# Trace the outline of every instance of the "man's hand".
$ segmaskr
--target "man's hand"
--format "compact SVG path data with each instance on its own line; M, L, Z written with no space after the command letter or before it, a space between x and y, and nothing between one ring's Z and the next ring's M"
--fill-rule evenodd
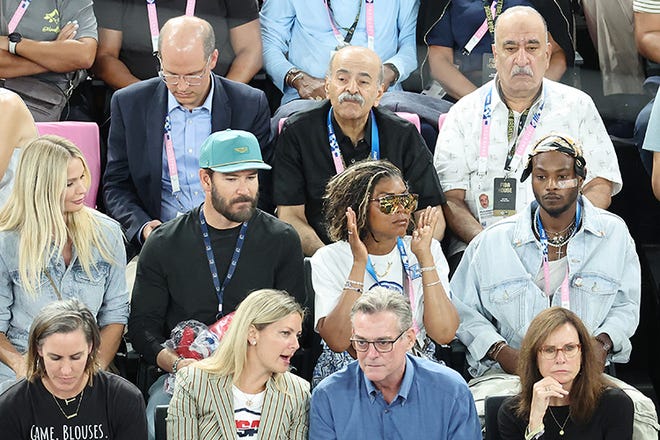
M325 85L325 81L302 72L303 76L295 81L292 84L296 89L302 99L326 99Z
M156 228L162 224L161 220L156 219L152 220L145 225L142 231L143 244L146 241L149 236Z
M76 34L79 27L77 20L67 23L64 27L62 27L55 41L60 41L69 40L75 39Z

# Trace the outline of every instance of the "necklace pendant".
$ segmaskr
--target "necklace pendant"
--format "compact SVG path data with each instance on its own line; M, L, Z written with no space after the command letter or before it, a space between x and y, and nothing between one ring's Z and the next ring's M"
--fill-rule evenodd
M248 407L252 407L253 405L253 404L252 400L246 400L246 404Z
M65 414L64 414L67 420L69 420L77 416L78 414L78 412L76 412L74 413L69 415Z
M564 430L562 429L559 431L559 435L562 436L564 435Z

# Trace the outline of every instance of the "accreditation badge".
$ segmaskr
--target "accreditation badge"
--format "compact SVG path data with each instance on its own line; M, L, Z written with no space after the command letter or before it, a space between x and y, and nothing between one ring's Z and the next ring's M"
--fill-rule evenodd
M496 70L495 66L494 57L492 53L483 53L482 56L482 70L481 68L482 76L482 85L485 84L494 78L496 74Z
M493 217L507 217L516 213L516 200L517 180L512 178L495 178L493 188Z

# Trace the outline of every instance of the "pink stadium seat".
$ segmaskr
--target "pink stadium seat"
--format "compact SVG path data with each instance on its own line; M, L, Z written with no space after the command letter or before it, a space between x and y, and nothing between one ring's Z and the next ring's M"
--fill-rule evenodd
M74 143L82 152L88 164L91 173L90 180L90 187L85 199L85 205L95 208L100 179L101 167L99 130L97 124L92 122L63 121L61 122L37 122L36 125L40 135L51 134L63 137Z
M439 116L438 125L438 133L440 133L441 129L447 115L447 113L444 113Z

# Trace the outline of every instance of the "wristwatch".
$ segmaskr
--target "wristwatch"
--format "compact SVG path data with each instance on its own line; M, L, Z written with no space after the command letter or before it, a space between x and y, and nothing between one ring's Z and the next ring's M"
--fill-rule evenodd
M612 345L609 343L603 338L599 337L595 337L596 341L598 341L602 346L603 350L609 353L612 348Z
M17 32L13 32L8 35L8 39L9 41L8 45L8 49L10 53L15 55L16 53L16 45L20 42L22 41L22 36L21 34Z

